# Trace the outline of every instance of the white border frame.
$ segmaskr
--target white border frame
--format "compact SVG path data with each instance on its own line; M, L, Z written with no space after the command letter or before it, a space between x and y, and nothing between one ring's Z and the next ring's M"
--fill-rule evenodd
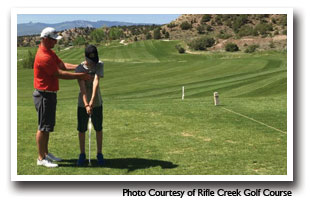
M14 181L293 181L293 9L291 8L163 8L159 7L157 8L13 8L11 11L11 180ZM20 14L206 14L204 13L213 14L287 14L287 175L17 175L17 39L17 15Z

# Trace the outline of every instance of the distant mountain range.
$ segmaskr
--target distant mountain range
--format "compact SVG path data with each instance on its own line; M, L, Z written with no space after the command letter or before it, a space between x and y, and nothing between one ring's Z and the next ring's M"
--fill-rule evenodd
M131 23L127 22L111 21L98 21L94 22L90 21L77 20L75 21L71 21L58 23L54 24L38 23L31 23L33 22L28 23L18 24L17 27L17 35L20 36L31 35L40 34L41 31L46 27L54 27L57 31L61 31L67 29L71 29L77 27L86 27L99 28L104 26L108 27L117 26L121 26L142 25L149 25L151 24L143 23Z

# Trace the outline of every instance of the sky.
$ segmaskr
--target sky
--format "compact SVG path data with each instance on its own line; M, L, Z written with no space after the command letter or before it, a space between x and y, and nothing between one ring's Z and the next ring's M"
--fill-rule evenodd
M39 22L43 23L52 24L68 21L80 20L93 21L101 21L99 20L108 21L119 21L124 22L141 23L145 23L164 24L168 23L180 16L179 14L17 14L17 22L18 24L31 22L35 23Z

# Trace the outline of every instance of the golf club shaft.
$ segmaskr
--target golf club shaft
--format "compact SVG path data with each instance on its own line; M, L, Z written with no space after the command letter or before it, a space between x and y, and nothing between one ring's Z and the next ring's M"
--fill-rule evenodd
M89 132L89 165L91 162L91 116L89 116L88 128Z

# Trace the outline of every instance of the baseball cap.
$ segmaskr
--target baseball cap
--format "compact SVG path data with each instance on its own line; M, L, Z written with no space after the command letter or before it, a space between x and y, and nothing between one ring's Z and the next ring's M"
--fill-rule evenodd
M98 53L96 46L92 45L88 45L85 49L85 57L89 59L95 63L97 64L99 60Z
M47 27L43 29L41 33L41 37L40 35L41 38L47 37L57 40L59 40L63 37L59 35L58 35L55 29L56 28L49 27Z

